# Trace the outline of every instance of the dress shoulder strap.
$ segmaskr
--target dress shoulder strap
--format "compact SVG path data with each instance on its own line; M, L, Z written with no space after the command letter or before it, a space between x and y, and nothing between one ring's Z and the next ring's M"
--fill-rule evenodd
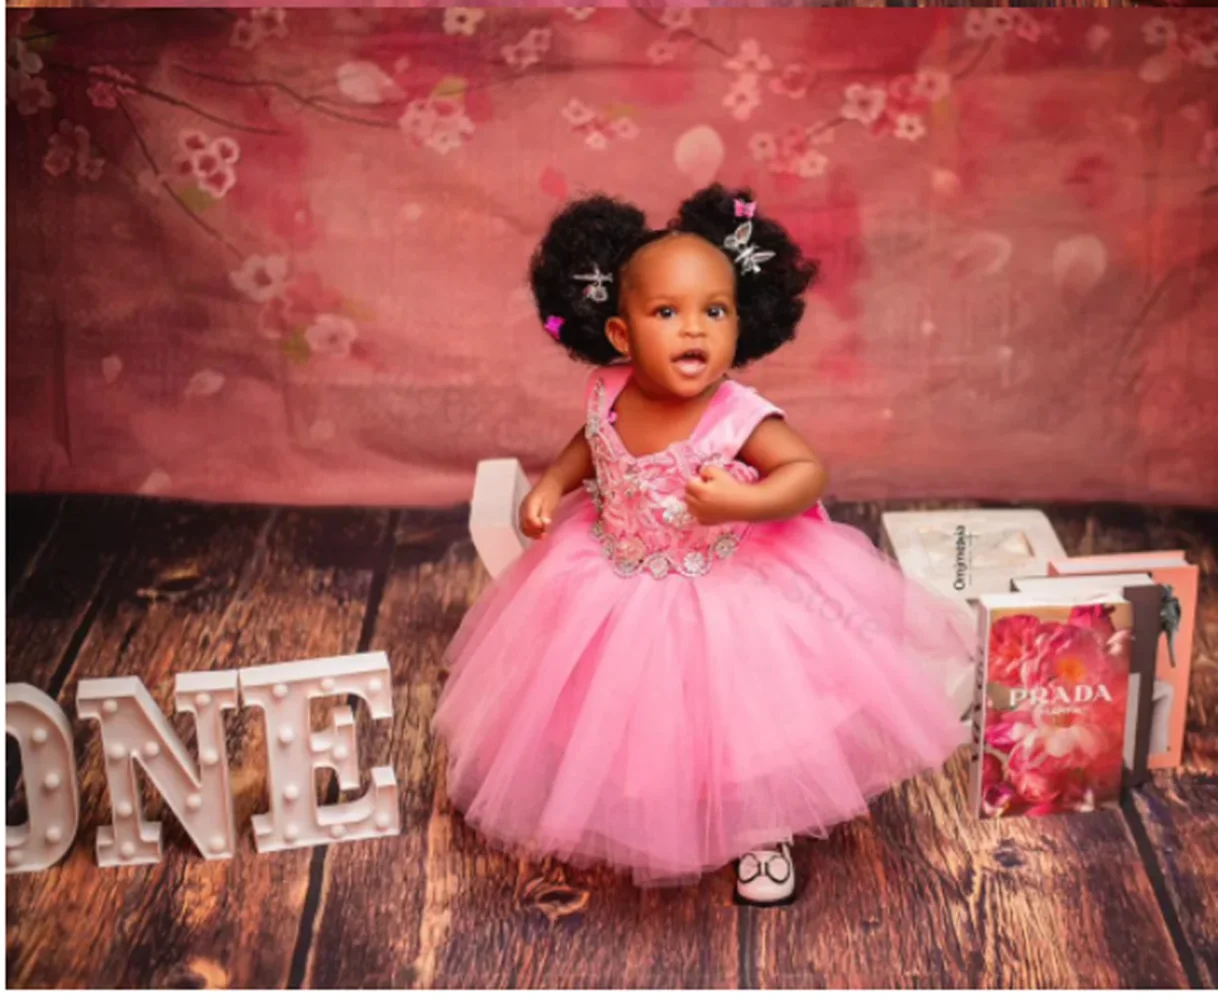
M729 378L713 398L697 436L703 445L729 461L735 458L758 425L769 416L786 417L785 412L754 389Z
M609 411L617 397L625 386L631 376L631 366L623 364L594 367L587 381L585 395L585 416L590 419L594 416L602 420L607 419Z

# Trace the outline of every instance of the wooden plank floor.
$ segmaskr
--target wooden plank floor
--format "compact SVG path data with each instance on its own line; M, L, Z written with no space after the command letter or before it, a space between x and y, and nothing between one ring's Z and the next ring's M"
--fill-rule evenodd
M871 816L838 828L828 841L798 841L795 852L808 886L795 907L773 911L740 910L731 904L732 871L724 868L693 888L641 891L611 871L527 864L489 848L449 807L444 790L444 753L426 731L442 682L439 653L487 580L464 531L467 510L305 510L173 503L131 498L7 497L7 681L29 681L56 696L74 721L82 796L81 825L73 850L54 870L6 878L7 985L11 987L729 987L1215 987L1218 983L1218 577L1218 512L1120 506L1052 506L1047 509L1071 555L1180 546L1203 568L1186 765L1159 776L1119 812L981 823L964 809L964 752L940 775L907 783L879 800ZM266 809L262 720L257 712L230 712L228 737L241 844L231 863L202 862L172 815L165 815L166 858L160 866L101 870L92 862L95 832L109 811L93 725L75 721L74 694L80 677L137 674L167 710L175 671L218 669L368 649L386 650L393 668L395 718L379 723L359 714L362 763L391 762L398 776L403 822L402 836L263 856L253 851L250 816ZM842 504L830 513L877 537L881 506ZM8 822L24 819L24 791L9 741ZM158 817L163 805L145 782L149 814ZM189 722L174 718L189 746Z

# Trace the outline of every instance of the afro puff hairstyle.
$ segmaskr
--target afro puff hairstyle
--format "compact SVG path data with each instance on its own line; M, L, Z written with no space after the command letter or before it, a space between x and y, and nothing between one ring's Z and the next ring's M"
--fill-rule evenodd
M745 221L752 222L751 244L775 255L760 265L760 272L743 274L734 263L739 333L733 367L740 368L769 354L793 338L805 307L803 295L817 275L817 265L803 257L802 251L780 224L755 210L750 220L736 218L736 201L753 202L750 189L731 190L717 184L698 191L681 205L676 216L661 230L648 229L643 213L631 204L598 194L570 203L556 216L533 254L530 270L531 282L540 317L557 341L576 359L599 366L622 359L605 334L606 321L619 313L620 274L623 268L640 248L670 233L688 233L702 237L730 257L723 243ZM596 284L587 278L598 271L606 276L604 301L597 301L587 294Z

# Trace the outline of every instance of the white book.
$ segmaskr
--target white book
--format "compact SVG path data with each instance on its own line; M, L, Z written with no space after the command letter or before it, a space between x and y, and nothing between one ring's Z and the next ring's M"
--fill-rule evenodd
M532 541L521 531L519 523L519 507L532 487L518 460L507 458L482 460L477 466L469 520L470 535L479 557L492 577L498 576L531 545Z
M1050 560L1065 558L1065 551L1044 511L1033 509L967 509L959 510L887 512L881 516L885 544L907 575L920 581L942 595L966 603L988 593L1009 591L1011 577L1046 575Z
M1084 600L1105 593L1120 591L1123 587L1154 584L1153 578L1145 573L1122 573L1117 574L1071 577L1048 577L1014 578L1011 582L1018 592L1052 599L1061 598Z

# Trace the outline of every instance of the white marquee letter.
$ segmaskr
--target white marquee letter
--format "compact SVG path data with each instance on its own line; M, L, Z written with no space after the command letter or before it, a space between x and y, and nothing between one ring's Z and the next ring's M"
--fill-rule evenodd
M222 711L237 707L237 671L182 673L175 677L175 710L194 713L199 754L199 768L193 767L188 752L140 680L132 677L80 680L77 693L77 710L80 717L99 720L108 788L115 824L97 829L97 861L101 867L155 863L161 859L161 824L143 818L135 771L136 760L163 796L166 805L178 818L204 857L212 860L232 857L236 838Z
M240 684L244 704L261 708L265 716L269 776L270 812L252 817L257 850L271 851L399 834L400 820L395 777L391 767L372 767L370 790L357 801L322 806L316 802L314 770L331 769L337 772L341 789L350 791L360 787L354 714L347 705L332 708L328 727L316 733L310 729L310 699L327 696L357 695L369 705L373 719L392 718L391 680L388 660L384 653L368 653L240 669Z
M6 873L38 871L48 868L61 859L70 848L76 834L79 815L79 802L72 728L59 705L43 692L25 683L8 683L6 687L6 733L18 740L26 789L28 821L18 826L6 826Z

